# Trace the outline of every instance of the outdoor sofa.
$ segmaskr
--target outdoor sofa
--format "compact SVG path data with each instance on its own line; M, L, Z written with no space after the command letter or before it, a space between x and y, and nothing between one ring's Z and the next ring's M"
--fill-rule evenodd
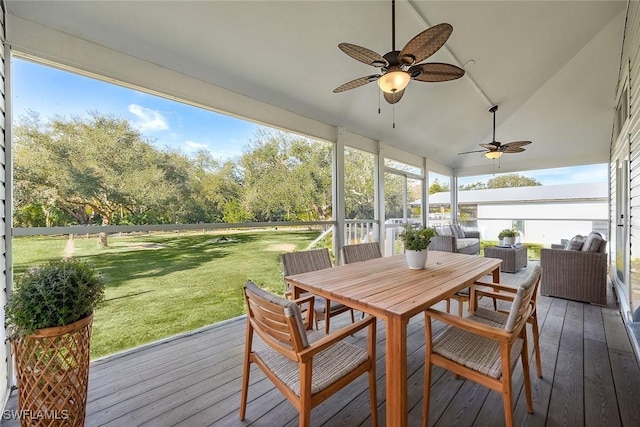
M479 231L474 231L464 230L460 225L448 225L444 226L436 227L438 235L431 238L431 242L428 248L431 250L460 253L474 255L478 255L480 251L480 240Z

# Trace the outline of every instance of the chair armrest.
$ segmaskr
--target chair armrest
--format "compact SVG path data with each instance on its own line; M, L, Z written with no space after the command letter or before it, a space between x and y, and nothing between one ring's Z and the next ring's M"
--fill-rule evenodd
M314 310L314 305L315 297L312 293L308 295L304 296L292 301L298 305L302 312L302 305L308 303L309 307L307 311L306 322L306 328L304 329L310 330L313 324Z
M499 283L488 282L484 282L484 281L479 280L475 282L474 281L474 285L478 286L483 286L493 288L494 290L498 290L516 293L518 288L513 286Z
M457 237L453 236L433 236L430 242L429 249L432 250L447 252L457 252Z
M512 302L515 299L515 295L511 294L507 294L498 292L479 290L475 291L476 296L480 297L485 296L490 298L495 299Z
M477 230L472 230L468 231L464 230L465 238L475 238L480 239L480 232Z
M311 358L316 354L324 350L337 342L342 340L347 337L368 326L371 327L370 333L375 333L375 329L377 318L372 316L368 316L363 319L339 330L331 333L310 345L299 353L300 360L304 361Z
M449 325L496 341L505 342L509 342L511 335L501 328L494 327L481 323L470 320L467 318L456 316L433 309L426 309L424 314L428 317L433 317L433 318Z

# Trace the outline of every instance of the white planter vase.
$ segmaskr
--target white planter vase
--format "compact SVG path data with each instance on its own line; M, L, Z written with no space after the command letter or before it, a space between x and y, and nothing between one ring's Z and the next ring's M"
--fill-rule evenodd
M406 250L406 258L409 269L424 269L427 260L428 254L428 249L418 251L414 250Z
M502 240L502 246L512 246L515 244L516 238L517 237L504 237Z

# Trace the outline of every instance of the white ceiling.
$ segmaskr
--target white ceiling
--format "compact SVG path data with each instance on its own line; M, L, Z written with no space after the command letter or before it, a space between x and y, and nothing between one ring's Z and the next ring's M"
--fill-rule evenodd
M532 140L525 153L504 155L500 164L505 171L602 162L608 161L626 1L396 1L397 49L427 27L446 21L455 28L444 48L428 60L463 65L468 74L460 80L442 83L411 82L402 100L395 107L396 129L392 128L392 108L382 100L382 113L378 114L379 92L375 83L339 94L331 93L334 88L350 80L378 71L352 59L336 48L339 42L350 42L383 54L391 50L391 1L120 1L7 1L9 13L190 76L287 110L426 157L457 170L460 175L493 171L493 162L475 154L459 156L459 152L478 149L477 144L491 141L491 116L486 109L499 103L497 141Z

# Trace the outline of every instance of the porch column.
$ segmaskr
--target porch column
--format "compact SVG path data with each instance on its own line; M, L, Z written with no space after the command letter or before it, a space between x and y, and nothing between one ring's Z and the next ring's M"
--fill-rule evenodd
M385 254L385 240L386 236L385 223L385 205L384 182L384 152L383 154L384 147L382 142L378 141L377 157L374 169L375 176L374 177L374 189L375 211L375 219L378 220L379 225L378 229L379 229L378 241L382 255L384 256L391 255L393 254Z
M429 226L428 222L429 200L428 202L429 190L429 181L428 160L425 156L423 159L423 168L422 174L423 174L421 194L421 210L422 210L421 214L422 224L425 226Z
M458 218L458 181L457 176L454 171L454 174L450 178L450 193L451 213L452 219L451 217L452 224L459 225Z
M345 147L344 142L345 136L343 127L338 127L338 132L336 144L334 146L334 158L332 174L333 188L332 194L333 218L335 222L334 229L334 245L333 250L337 265L343 265L341 249L344 244L345 222L345 202L344 179L344 151Z

